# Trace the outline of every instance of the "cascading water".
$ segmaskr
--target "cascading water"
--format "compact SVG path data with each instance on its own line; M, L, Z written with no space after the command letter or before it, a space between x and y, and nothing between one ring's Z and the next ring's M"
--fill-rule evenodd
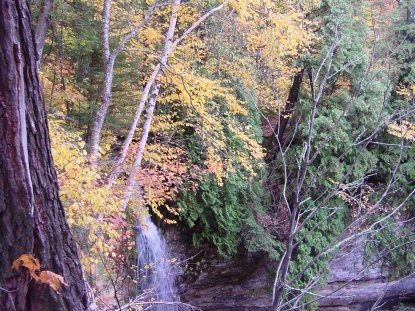
M175 284L175 275L174 270L169 259L169 253L164 239L150 217L146 217L144 223L139 225L137 237L138 267L137 272L138 286L138 290L144 293L146 301L155 301L156 303L151 307L150 311L174 311L178 310L177 306L170 304L164 304L161 302L177 302L179 301Z

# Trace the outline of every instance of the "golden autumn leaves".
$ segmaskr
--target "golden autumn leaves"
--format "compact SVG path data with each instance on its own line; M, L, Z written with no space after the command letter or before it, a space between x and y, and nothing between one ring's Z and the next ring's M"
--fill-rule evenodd
M32 279L42 284L46 284L50 286L57 294L60 294L61 285L69 286L64 282L64 277L60 275L50 271L46 270L41 271L40 261L31 254L24 254L12 262L12 269L19 271L21 267L22 267L28 270L31 278Z

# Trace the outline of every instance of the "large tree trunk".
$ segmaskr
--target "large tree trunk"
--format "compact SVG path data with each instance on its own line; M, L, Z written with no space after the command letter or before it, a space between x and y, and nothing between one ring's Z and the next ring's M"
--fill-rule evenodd
M58 195L57 175L54 169L50 146L46 116L37 73L35 43L31 26L31 16L26 0L0 0L0 186L0 310L39 310L44 311L69 310L84 310L87 302L82 273L75 243L65 219L64 210ZM49 270L63 276L68 286L63 288L59 296L49 286L30 280L24 271L16 272L11 269L12 262L23 254L32 254L39 259L43 270Z

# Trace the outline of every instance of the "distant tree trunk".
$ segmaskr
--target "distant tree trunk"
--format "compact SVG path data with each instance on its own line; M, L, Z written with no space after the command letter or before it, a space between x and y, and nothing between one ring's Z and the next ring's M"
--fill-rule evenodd
M414 23L415 21L415 6L413 6L409 5L407 8L407 21L411 23Z
M44 0L43 3L40 14L35 31L36 49L38 57L37 61L37 65L38 69L40 67L46 35L48 25L49 21L49 16L51 9L52 11L53 4L53 0Z
M0 310L59 311L85 310L87 302L82 273L75 243L65 219L64 210L58 195L57 177L53 165L45 110L37 72L35 39L32 35L30 11L26 0L0 0L0 151L0 306ZM23 254L32 254L40 260L42 268L63 276L68 286L63 288L58 296L49 286L40 284L28 278L24 271L16 272L11 269L12 262Z
M285 133L290 119L295 107L298 97L301 85L303 79L304 69L295 75L293 82L291 86L287 100L284 109L280 114L278 124L275 126L274 131L272 138L271 150L268 153L266 160L268 162L275 158L276 153L279 151L280 147L283 147L284 143L285 143L283 139Z
M277 134L278 141L282 144L284 143L283 138L286 129L290 118L294 110L296 102L297 102L300 89L303 77L304 69L295 75L292 86L291 86L288 98L284 110L280 115L279 119L279 123L275 129Z

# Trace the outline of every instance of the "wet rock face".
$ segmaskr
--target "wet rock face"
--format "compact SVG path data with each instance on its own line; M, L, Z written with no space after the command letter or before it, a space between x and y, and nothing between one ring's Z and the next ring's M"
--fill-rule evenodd
M350 280L363 281L383 280L387 281L389 273L383 264L382 260L373 260L373 262L369 259L365 260L365 241L362 239L356 241L352 241L339 250L339 251L335 257L330 263L330 270L331 272L328 278L328 284L335 283L349 282Z
M250 257L237 259L230 261L217 261L214 256L207 256L200 263L197 277L183 286L182 301L188 302L205 310L257 310L266 309L270 304L270 288L268 287L269 281L267 272L261 262L261 258L255 257Z
M181 301L191 304L203 310L221 311L230 310L246 311L261 310L268 310L271 303L272 265L264 254L249 255L242 254L230 259L224 259L216 254L214 250L208 247L197 249L183 243L188 239L175 229L169 229L166 233L166 238L170 247L171 254L177 263L176 267Z

